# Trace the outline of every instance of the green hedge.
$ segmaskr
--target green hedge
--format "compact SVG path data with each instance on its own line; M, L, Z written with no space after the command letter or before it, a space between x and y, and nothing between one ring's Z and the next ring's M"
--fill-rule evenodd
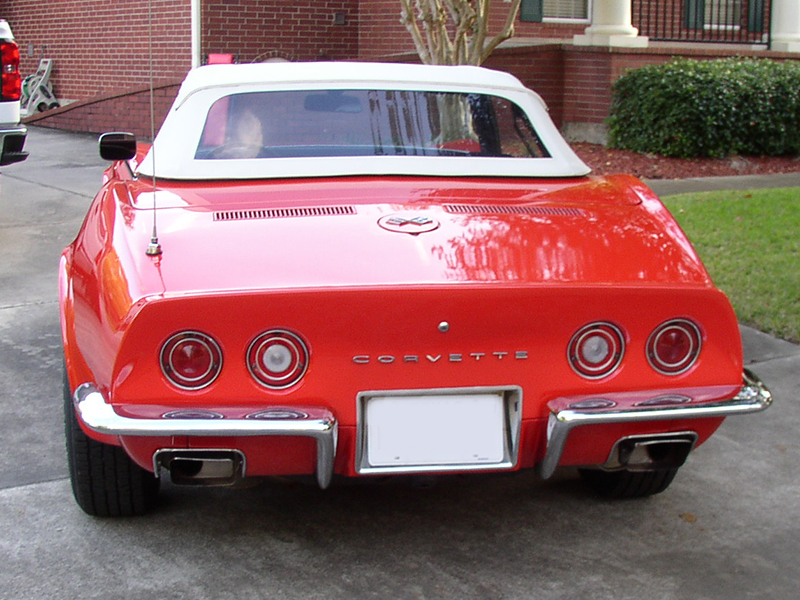
M722 157L730 155L800 155L800 62L790 61L781 63L769 60L742 59L702 60L679 59L662 65L651 65L630 72L618 79L614 86L609 129L609 143L611 147L678 157Z

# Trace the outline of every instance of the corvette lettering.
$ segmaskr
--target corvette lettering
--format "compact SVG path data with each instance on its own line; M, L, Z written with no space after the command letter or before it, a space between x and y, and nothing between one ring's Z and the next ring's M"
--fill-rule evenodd
M448 354L430 354L418 355L414 354L402 355L357 355L352 358L353 362L357 364L371 364L376 363L380 364L409 363L413 364L447 362L454 363L479 361L484 360L528 360L528 351L496 351L492 352L452 353Z

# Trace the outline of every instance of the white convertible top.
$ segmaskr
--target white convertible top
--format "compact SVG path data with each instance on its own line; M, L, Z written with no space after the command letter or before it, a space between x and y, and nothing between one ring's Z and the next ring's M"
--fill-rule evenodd
M225 65L209 65L194 69L187 74L176 100L178 104L198 89L221 86L244 86L252 84L267 84L278 89L290 89L294 87L329 89L333 86L348 89L391 89L393 85L412 84L412 88L425 90L434 85L445 85L459 90L476 85L485 88L520 90L525 88L516 77L508 73L472 66L440 66L396 63L318 62L293 63L292 62Z
M552 122L542 99L510 74L473 66L438 66L391 63L355 63L310 62L306 63L268 63L201 66L189 72L154 142L154 148L138 168L139 173L168 179L191 180L214 180L363 175L477 176L545 177L570 177L586 175L590 170L569 147ZM243 158L232 160L202 160L194 156L211 106L225 96L242 92L287 91L293 90L398 90L487 94L507 99L524 110L550 156L545 158L519 158L472 156L357 156L254 158Z

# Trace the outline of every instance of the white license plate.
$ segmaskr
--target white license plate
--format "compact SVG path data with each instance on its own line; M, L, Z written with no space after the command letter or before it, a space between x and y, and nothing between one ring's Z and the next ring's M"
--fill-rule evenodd
M472 394L408 396L373 396L366 403L364 416L366 424L366 462L371 467L391 467L489 465L503 462L506 457L505 403L502 395L495 393L476 393Z

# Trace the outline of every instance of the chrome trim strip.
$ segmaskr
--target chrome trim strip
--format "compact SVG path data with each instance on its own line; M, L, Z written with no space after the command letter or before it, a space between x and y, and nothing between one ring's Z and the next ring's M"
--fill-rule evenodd
M323 407L296 407L297 411L307 414L307 418L286 420L243 419L143 419L126 417L117 414L94 384L86 383L78 387L73 394L73 401L78 417L91 430L101 434L116 436L191 436L206 437L283 436L301 436L315 438L317 446L316 474L318 483L322 489L327 488L332 480L338 435L338 424L331 411Z
M745 368L743 375L743 385L738 394L731 399L707 404L668 406L656 406L634 409L612 409L576 410L572 409L552 410L548 418L547 431L547 447L545 456L538 467L540 476L544 479L551 477L559 463L569 435L573 428L584 425L685 419L722 417L759 412L769 407L773 400L771 393L756 375Z

